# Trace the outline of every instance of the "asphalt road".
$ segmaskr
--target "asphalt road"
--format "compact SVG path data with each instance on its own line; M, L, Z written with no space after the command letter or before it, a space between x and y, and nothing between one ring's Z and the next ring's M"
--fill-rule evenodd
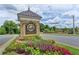
M67 44L71 46L79 47L79 37L77 36L63 36L65 35L61 36L63 35L50 34L41 34L42 38L47 39L54 40L61 43ZM14 37L16 35L0 35L0 45L1 45L5 43Z
M64 36L60 35L50 34L41 34L41 36L45 39L51 39L56 41L62 43L72 46L77 47L79 47L79 37L77 36L66 36L62 35Z
M14 37L16 35L0 35L0 45L4 44L5 43Z

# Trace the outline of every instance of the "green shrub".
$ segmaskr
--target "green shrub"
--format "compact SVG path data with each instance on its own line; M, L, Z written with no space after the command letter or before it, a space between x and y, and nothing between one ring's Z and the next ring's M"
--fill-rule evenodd
M0 30L0 35L6 34L6 31L4 27L1 27Z

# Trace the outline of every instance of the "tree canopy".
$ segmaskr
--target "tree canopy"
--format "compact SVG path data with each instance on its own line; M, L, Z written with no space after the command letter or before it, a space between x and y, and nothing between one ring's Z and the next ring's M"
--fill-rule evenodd
M5 34L18 34L19 33L19 29L17 24L14 22L10 20L6 20L2 26L4 28L1 28L1 29L2 33L3 31L7 33ZM5 31L3 30L2 29L5 29Z

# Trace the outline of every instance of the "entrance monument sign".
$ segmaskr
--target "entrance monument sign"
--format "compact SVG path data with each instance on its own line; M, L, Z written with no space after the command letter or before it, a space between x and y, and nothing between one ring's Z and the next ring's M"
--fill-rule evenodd
M30 10L30 9L29 7L27 11L23 11L17 14L18 18L18 19L20 22L20 36L22 37L28 35L32 35L30 34L35 35L39 35L40 31L40 20L42 17L35 13Z

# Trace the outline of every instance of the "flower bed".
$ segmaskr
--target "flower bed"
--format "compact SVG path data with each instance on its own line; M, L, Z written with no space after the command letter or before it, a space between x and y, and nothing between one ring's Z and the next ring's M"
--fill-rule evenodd
M13 41L9 47L7 47L3 53L4 54L11 54L9 55L16 54L29 55L71 55L72 53L68 50L62 47L61 47L54 45L55 43L55 41L51 40L43 40L41 37L37 36L28 36L23 38L25 39L23 40L19 40Z

